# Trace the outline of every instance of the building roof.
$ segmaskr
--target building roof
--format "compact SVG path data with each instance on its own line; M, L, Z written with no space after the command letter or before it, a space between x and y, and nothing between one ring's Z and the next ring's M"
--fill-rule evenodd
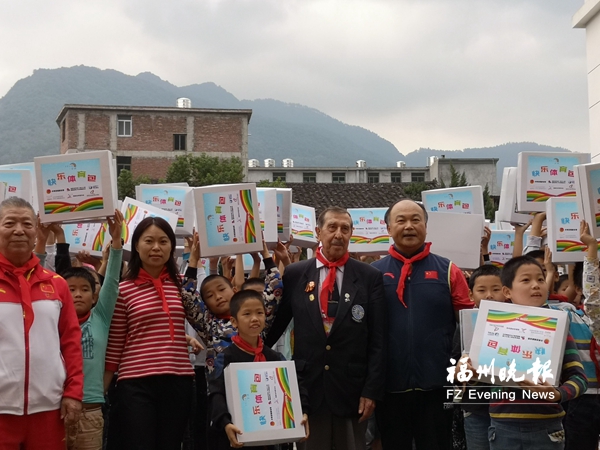
M364 208L387 207L400 199L408 197L403 190L412 183L379 183L375 184L363 183L286 183L286 186L293 189L292 201L299 204L314 207L317 215L328 206L339 206L345 208ZM436 188L435 183L425 182L431 188Z
M62 108L57 117L56 121L59 126L68 110L83 110L96 111L100 110L122 112L138 112L145 113L168 112L189 114L194 113L225 114L247 115L249 121L252 114L252 109L232 109L210 108L188 108L170 107L148 106L131 106L99 105L73 104L65 104Z
M429 170L429 167L414 167L410 166L402 167L391 166L387 167L352 167L354 166L346 167L310 167L306 166L290 167L284 167L280 166L272 167L259 166L257 167L249 167L248 171L267 171L284 172L288 171L292 172L331 171L331 172L364 171L409 171L425 171Z
M449 158L443 157L441 158L437 158L437 162L440 164L481 164L487 162L493 162L495 165L499 160L499 158Z

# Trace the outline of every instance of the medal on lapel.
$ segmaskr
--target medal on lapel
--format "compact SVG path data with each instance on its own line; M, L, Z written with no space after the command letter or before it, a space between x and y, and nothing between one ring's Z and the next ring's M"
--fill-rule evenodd
M316 300L315 299L315 296L312 294L309 295L309 300L312 301Z
M314 281L310 281L306 286L305 288L305 292L312 292L315 288L315 283Z

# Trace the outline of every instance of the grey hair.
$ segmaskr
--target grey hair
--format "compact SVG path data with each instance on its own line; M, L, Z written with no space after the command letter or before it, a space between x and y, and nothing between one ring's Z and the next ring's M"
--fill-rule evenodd
M320 213L317 220L317 225L319 228L323 228L325 221L325 217L327 213L331 212L335 214L345 214L349 215L351 227L352 225L352 218L349 212L344 208L337 206L329 206Z
M0 203L0 218L2 217L4 209L9 208L25 208L30 210L33 217L35 218L36 216L35 210L29 202L19 197L13 196L6 199Z

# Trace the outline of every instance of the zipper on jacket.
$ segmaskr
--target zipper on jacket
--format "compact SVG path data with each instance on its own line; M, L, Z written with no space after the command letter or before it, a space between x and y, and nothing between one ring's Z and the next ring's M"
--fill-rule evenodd
M30 363L29 346L29 334L27 331L24 336L25 344L25 375L24 384L24 414L28 414L28 398L29 376L29 371L30 373L29 367ZM25 310L23 313L23 319L24 331L25 329Z

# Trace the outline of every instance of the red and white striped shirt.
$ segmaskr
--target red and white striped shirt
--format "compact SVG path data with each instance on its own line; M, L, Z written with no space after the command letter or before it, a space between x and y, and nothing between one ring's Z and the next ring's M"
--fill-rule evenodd
M154 375L174 374L179 375L194 375L189 358L185 334L185 312L177 286L169 279L164 282L163 287L174 326L175 337L172 343L169 328L169 318L163 310L162 301L153 284L149 282L142 284L130 280L121 282L119 286L119 293L110 329L106 358L106 370L119 372L119 379L136 378Z

